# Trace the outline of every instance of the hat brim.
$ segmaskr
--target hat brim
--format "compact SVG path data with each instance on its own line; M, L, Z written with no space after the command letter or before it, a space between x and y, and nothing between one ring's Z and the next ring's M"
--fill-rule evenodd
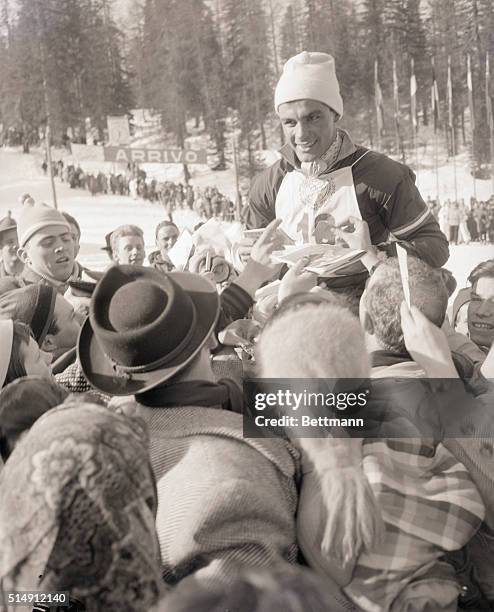
M14 230L17 231L17 225L11 225L6 227L0 228L0 235L7 232Z
M83 373L92 386L104 393L117 396L134 395L145 392L167 381L187 366L199 352L215 328L219 315L219 296L215 288L210 281L200 276L186 272L173 272L169 275L185 290L191 299L199 315L189 342L180 355L164 366L150 372L132 372L131 376L125 375L119 376L115 371L110 360L104 353L95 336L88 316L81 329L78 342L78 357Z

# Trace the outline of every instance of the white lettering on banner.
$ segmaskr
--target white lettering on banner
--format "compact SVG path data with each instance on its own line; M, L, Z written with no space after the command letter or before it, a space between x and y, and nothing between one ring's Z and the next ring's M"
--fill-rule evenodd
M104 154L104 160L112 162L129 162L129 161L153 163L176 163L203 164L207 164L207 152L203 149L199 150L163 149L142 149L112 146L103 146Z
M129 160L127 156L126 151L125 149L119 149L116 154L115 159L115 161L119 162L120 161L129 162ZM106 151L105 154L105 160L107 160L106 155Z
M186 163L192 163L190 164L197 163L197 156L195 151L186 151L185 154L185 159Z
M162 159L161 151L157 150L150 150L148 154L148 161L151 163L161 163Z
M131 148L131 155L132 161L139 162L145 162L146 160L146 152L142 150L132 150Z

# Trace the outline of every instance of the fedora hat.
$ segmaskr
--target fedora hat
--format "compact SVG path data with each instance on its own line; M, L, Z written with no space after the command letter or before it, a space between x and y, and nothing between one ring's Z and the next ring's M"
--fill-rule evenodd
M15 220L9 215L5 217L0 220L0 234L9 231L13 230L17 230L17 224Z
M121 265L109 268L99 282L92 296L89 316L82 327L78 342L78 356L84 375L96 389L112 395L135 395L147 391L171 378L188 365L201 349L214 329L219 315L219 297L215 288L208 280L196 274L176 272L168 274L149 268L139 266Z

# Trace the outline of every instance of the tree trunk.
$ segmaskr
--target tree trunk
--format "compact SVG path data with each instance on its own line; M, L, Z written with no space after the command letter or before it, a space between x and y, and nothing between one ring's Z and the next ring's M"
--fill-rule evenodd
M247 130L247 141L248 163L248 170L249 178L251 179L254 175L254 167L252 151L251 144L251 139L250 132L251 131Z
M267 149L267 142L264 124L261 120L260 124L261 142L262 149L265 150Z

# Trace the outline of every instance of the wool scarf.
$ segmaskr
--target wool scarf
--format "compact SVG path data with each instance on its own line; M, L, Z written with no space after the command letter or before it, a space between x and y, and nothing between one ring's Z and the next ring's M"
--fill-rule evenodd
M243 413L243 398L241 390L235 382L229 379L220 379L217 383L203 380L189 381L166 384L135 396L137 402L147 407L170 408L183 406L216 407L238 413Z

